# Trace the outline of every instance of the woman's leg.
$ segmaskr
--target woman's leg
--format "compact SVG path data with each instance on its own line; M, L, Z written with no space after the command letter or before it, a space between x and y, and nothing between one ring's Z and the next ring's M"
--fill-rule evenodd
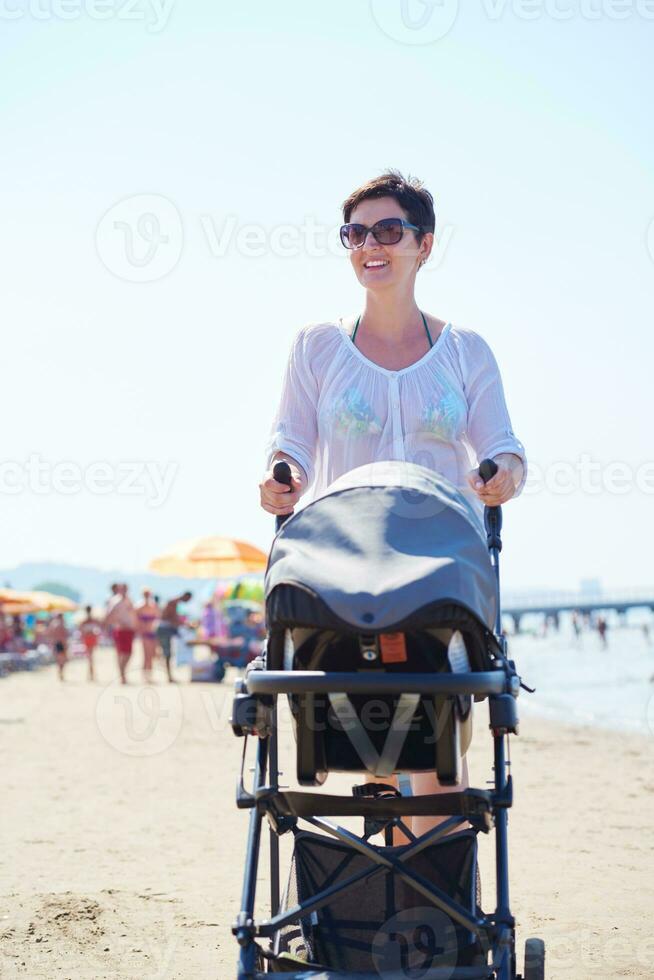
M458 792L469 787L469 779L467 761L464 756L461 768L462 776L461 783L455 786L445 786L441 785L435 773L416 773L410 774L411 792L413 796ZM404 821L413 834L417 837L436 827L449 818L448 816L418 816L414 817L407 817ZM400 828L395 827L393 834L393 843L397 845L407 843L407 839ZM390 780L385 780L398 787L397 777L393 776ZM369 781L376 781L371 777ZM459 827L454 830L463 829Z
M464 756L462 763L462 776L461 783L456 786L442 786L434 773L417 773L411 775L411 787L413 795L421 795L459 792L469 787L467 760ZM430 830L438 826L450 817L445 816L425 817L412 817L410 825L412 831L416 836L420 836Z
M142 641L144 660L143 667L145 679L150 682L152 675L152 668L156 642L154 638L145 636L143 636Z

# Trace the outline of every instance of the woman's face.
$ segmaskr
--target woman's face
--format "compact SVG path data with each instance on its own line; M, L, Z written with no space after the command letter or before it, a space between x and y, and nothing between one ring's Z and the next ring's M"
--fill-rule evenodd
M419 245L412 229L404 229L403 238L395 245L381 245L369 232L364 243L360 248L351 250L349 254L352 265L359 281L367 289L379 289L406 285L412 289L416 274L421 262L429 256L433 243L434 235L426 232ZM370 228L378 221L387 218L399 218L410 221L406 212L391 196L377 199L366 200L356 207L350 216L349 223L358 223Z

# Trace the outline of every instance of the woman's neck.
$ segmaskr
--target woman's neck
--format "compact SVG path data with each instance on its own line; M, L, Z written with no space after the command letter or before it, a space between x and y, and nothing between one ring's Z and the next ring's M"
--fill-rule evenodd
M367 336L373 336L381 340L398 342L412 334L421 323L421 315L413 294L397 294L367 292L365 305L361 320L365 325Z

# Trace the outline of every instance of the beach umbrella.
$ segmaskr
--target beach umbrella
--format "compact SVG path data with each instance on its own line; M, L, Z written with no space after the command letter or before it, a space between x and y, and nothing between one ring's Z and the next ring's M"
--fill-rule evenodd
M20 615L38 611L38 608L35 604L31 593L23 592L8 588L0 588L0 614L13 615Z
M215 536L211 536L182 542L163 555L153 559L149 564L149 570L158 574L194 578L226 578L265 570L267 563L267 555L259 549L249 543L234 539Z
M25 615L29 613L37 612L38 608L32 603L26 600L17 601L15 600L10 601L0 600L0 615Z
M6 587L0 588L0 603L28 601L29 593L13 589Z
M36 591L26 594L35 607L33 611L56 612L74 612L77 608L77 604L67 597L40 591Z
M0 589L0 610L6 614L20 614L32 612L71 612L77 609L76 603L66 597L40 591L21 592L9 589Z

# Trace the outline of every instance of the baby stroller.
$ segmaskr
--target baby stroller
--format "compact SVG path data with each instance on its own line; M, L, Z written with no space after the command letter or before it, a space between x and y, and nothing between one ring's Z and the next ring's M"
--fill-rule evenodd
M450 483L418 465L394 462L373 464L348 473L289 520L279 519L266 576L267 649L237 688L231 722L236 735L258 737L252 789L244 783L245 746L236 805L251 810L241 909L233 930L240 947L237 980L256 980L277 972L299 980L379 980L544 980L544 946L540 939L526 940L524 972L517 973L514 919L509 906L507 814L512 802L512 781L506 755L508 734L518 733L516 698L522 685L501 635L499 603L500 508L485 508L486 541L470 504ZM470 739L472 703L487 699L494 750L494 787L418 796L387 782L395 773L436 772L441 785L456 787L461 781L461 757ZM369 781L343 796L285 789L278 784L277 697L289 697L297 750L297 780L301 787L318 786L332 772L365 774ZM496 903L493 912L482 912L477 859L477 837L494 829L496 847ZM271 917L255 921L255 893L263 818L270 824ZM290 875L281 895L279 838L293 835ZM417 817L444 817L436 828L417 837L404 821ZM363 818L361 836L327 818ZM274 478L291 485L287 464L277 463ZM479 468L485 482L497 471L490 459ZM370 841L381 833L384 844Z

